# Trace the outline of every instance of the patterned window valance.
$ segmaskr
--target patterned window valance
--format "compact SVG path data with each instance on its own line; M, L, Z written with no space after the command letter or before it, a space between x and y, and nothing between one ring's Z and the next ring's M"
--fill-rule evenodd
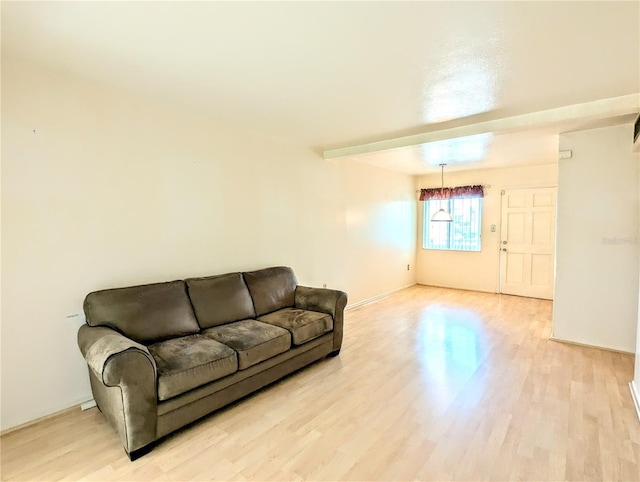
M465 198L484 197L483 186L481 185L475 185L473 186L462 186L449 188L449 187L442 188L420 189L420 201L425 201L433 199Z

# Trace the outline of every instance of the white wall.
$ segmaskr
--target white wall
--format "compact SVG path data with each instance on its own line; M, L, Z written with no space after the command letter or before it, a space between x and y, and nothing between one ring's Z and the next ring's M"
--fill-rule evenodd
M418 226L417 280L418 284L491 292L499 292L499 262L501 207L501 199L500 190L508 188L546 186L555 186L557 182L557 165L554 158L543 165L497 169L490 169L447 172L445 167L445 185L450 186L483 184L492 186L485 190L482 215L482 252L443 251L422 249L423 203L419 203L418 212ZM440 187L441 183L441 174L418 177L416 188ZM496 232L490 232L491 225L496 225Z
M639 220L638 197L638 164L636 155L632 154L632 125L624 125L563 134L560 138L560 150L572 150L573 158L559 161L556 276L553 330L553 338L630 352L636 350L636 329L638 321L638 224Z
M345 190L346 207L345 216L347 235L345 250L348 254L348 269L344 271L346 285L350 287L350 303L365 300L377 295L415 284L416 197L411 176L411 188L404 182L393 182L394 173L383 169L372 169L369 165L358 162L349 162L344 165L344 172L350 181Z
M636 330L636 341L635 360L634 377L631 383L631 388L634 393L634 396L639 419L640 417L640 285L639 288L639 301ZM639 198L640 203L640 175L639 178L639 184L638 186ZM640 155L636 153L636 159L640 161ZM639 220L639 231L640 229L640 218ZM639 268L639 276L640 274L640 266Z
M2 58L2 430L7 429L91 398L86 368L76 345L76 330L83 323L82 300L91 290L285 264L292 266L303 284L334 287L348 291L351 304L415 282L414 271L405 269L415 259L415 192L413 177L347 161L326 162L310 149L281 142L253 133L226 127L223 123L165 106L161 97L152 102L131 98L101 86Z

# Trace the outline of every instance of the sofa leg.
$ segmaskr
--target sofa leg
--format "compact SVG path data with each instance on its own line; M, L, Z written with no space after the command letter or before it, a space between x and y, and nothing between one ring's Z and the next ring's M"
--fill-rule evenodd
M151 443L139 449L133 451L127 454L131 462L132 462L149 453L152 449L154 444L152 443Z
M335 357L339 355L341 349L339 347L339 349L328 354L327 357Z

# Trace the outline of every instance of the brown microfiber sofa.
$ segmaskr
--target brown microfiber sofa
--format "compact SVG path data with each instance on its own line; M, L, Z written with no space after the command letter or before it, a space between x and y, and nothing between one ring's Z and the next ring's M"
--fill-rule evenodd
M299 286L291 267L274 267L251 272L238 273L98 291L88 294L84 303L87 324L81 327L78 334L78 344L89 368L90 383L95 401L119 436L131 461L148 452L156 440L222 407L315 361L339 354L343 335L343 315L348 296L342 291Z

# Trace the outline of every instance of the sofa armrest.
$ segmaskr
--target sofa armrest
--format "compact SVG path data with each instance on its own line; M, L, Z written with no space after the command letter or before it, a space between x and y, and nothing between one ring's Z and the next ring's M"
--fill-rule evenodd
M131 454L154 441L156 437L157 417L157 369L155 361L146 346L139 344L108 327L92 327L84 325L78 330L78 345L89 367L94 398L99 408L109 420L120 437L127 453Z
M105 385L110 386L119 385L123 375L115 370L119 364L113 363L118 355L128 351L138 351L148 359L153 370L153 377L156 378L157 370L155 362L147 347L128 338L113 329L106 327L91 327L83 324L78 333L78 345L83 356L89 366Z
M342 343L344 319L344 311L347 301L347 294L342 291L332 289L307 287L298 285L295 291L295 304L296 308L326 313L332 316L334 325L334 344L333 349L335 353L339 352Z

